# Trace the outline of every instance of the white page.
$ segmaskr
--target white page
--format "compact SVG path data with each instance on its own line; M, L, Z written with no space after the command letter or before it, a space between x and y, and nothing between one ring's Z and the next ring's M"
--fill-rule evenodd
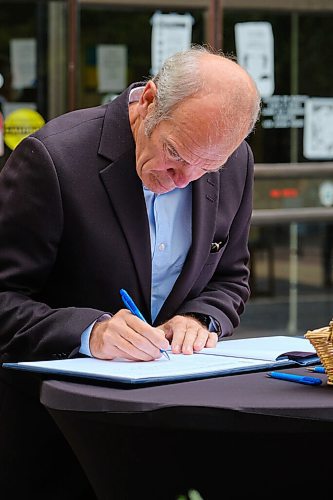
M316 355L316 351L308 339L299 337L279 336L270 336L264 337L219 341L216 348L205 348L200 352L204 354L212 354L222 356L233 356L245 358L258 359L269 361L273 361L277 360L278 356L286 352L295 351L308 352Z

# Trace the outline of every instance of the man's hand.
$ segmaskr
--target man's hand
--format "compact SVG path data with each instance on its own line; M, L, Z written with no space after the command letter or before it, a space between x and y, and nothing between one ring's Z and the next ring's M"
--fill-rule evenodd
M160 350L167 350L170 346L161 328L154 328L134 315L126 309L122 309L113 316L107 320L95 323L90 336L90 351L95 358L112 360L117 357L134 360L150 361L161 357L162 354Z
M167 339L171 342L172 352L174 353L193 354L193 351L199 351L205 347L214 347L217 345L218 337L215 332L209 332L200 322L200 321L190 316L185 316L177 315L158 327L163 330Z

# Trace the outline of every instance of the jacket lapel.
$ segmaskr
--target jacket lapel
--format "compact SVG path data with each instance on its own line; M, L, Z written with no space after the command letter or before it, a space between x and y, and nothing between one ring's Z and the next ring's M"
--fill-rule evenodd
M150 311L151 275L151 257L149 225L141 181L137 175L134 164L132 151L130 152L104 169L100 174L108 194L112 206L127 241L128 245L143 293L146 308Z
M98 152L112 162L99 173L104 184L112 206L128 244L129 249L142 290L144 300L147 310L150 311L151 278L151 255L149 225L142 185L141 181L136 172L135 159L135 145L129 123L128 110L128 89L107 107L99 150Z

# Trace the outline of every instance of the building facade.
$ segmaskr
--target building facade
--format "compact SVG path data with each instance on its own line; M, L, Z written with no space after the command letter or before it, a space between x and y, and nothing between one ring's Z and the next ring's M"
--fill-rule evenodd
M261 80L264 89L261 119L248 139L253 150L256 163L253 221L250 235L252 295L240 328L255 333L266 330L287 332L295 334L327 324L332 317L333 275L332 253L333 241L333 66L331 62L333 45L333 2L328 0L141 0L0 0L0 101L3 142L0 148L0 169L12 150L22 137L52 118L72 109L98 105L112 98L130 83L150 77L152 65L152 35L153 17L156 13L188 15L192 18L191 43L207 43L240 60L241 49L245 55L243 59Z

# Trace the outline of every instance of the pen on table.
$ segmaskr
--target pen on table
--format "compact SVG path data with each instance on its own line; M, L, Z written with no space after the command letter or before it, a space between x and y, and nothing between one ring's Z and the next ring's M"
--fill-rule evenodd
M306 368L308 371L320 373L326 373L325 368L322 366L316 366L312 367L308 367Z
M139 318L143 321L147 323L146 319L144 317L136 305L133 300L126 291L127 290L121 289L120 292L121 297L126 308L133 314ZM166 358L170 360L169 354L166 350L160 349L160 351Z
M276 372L272 371L274 372L269 372L268 371L267 376L278 379L293 382L309 385L318 385L322 384L322 380L319 378L306 376L302 376L288 373L278 372Z

